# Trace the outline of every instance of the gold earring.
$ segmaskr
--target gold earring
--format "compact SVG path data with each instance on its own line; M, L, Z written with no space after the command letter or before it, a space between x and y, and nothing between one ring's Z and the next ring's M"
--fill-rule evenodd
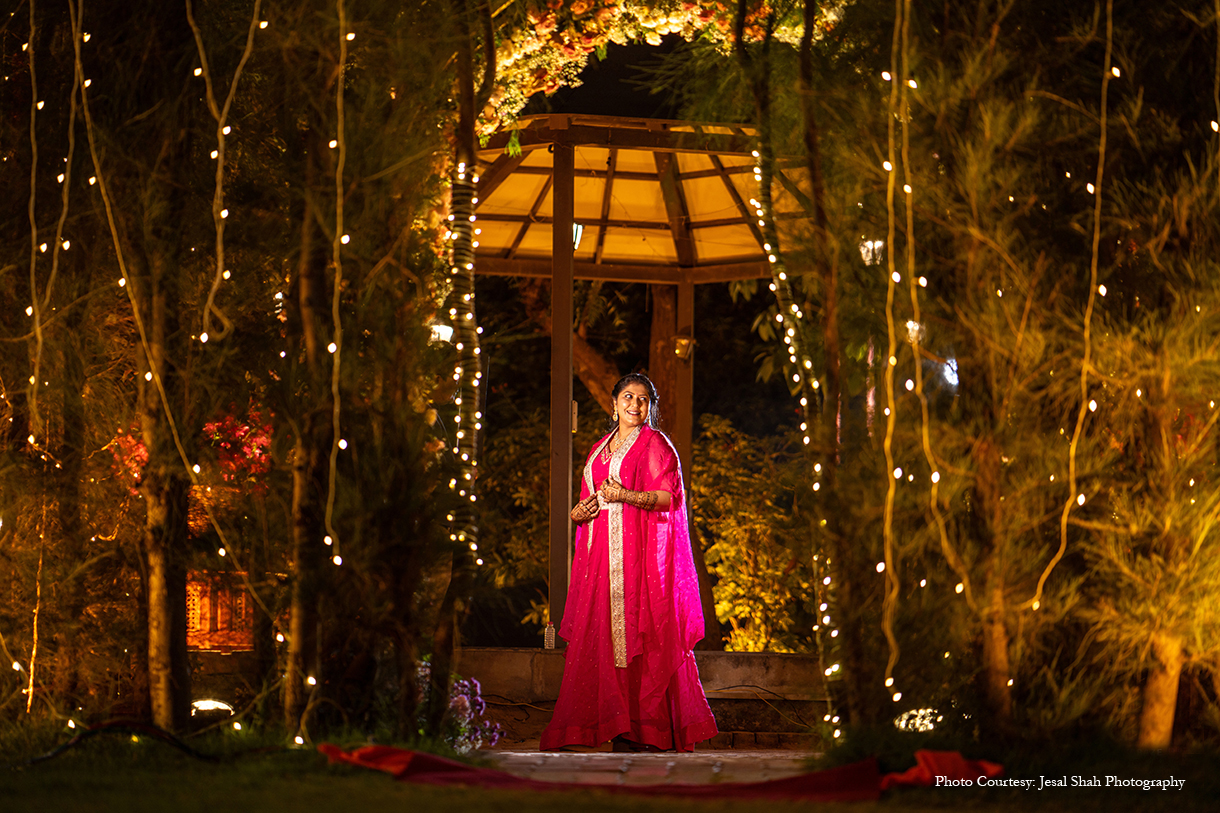
M616 410L613 415L613 421L617 422L618 421L618 417L617 412Z

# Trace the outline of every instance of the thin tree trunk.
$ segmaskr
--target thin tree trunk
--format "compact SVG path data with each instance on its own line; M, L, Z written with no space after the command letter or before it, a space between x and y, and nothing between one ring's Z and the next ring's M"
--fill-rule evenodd
M470 570L460 564L460 555L454 555L451 578L438 612L437 623L433 638L430 678L425 730L432 736L439 735L450 701L450 677L453 669L454 651L458 644L458 631L457 618L465 595L470 591Z
M148 517L145 531L148 561L149 621L149 668L150 698L154 725L170 731L185 731L190 717L191 678L186 642L186 567L182 557L186 539L187 486L179 476L148 476L142 489Z
M329 387L323 357L323 325L326 313L325 260L321 246L315 239L316 220L312 196L313 181L322 147L315 129L306 134L305 199L302 221L300 253L296 271L294 305L304 351L309 382L303 413L299 418L293 456L292 540L292 573L287 664L283 694L285 725L291 732L301 728L310 690L308 678L319 679L318 623L319 579L326 552L324 514L329 447L332 431Z
M1160 633L1154 639L1153 646L1154 664L1148 674L1142 692L1143 703L1140 718L1138 744L1142 749L1165 749L1171 744L1181 671L1184 661L1181 641L1175 637Z
M994 721L1001 730L1010 728L1012 723L1011 671L1008 651L1009 638L1005 622L1005 605L1003 583L996 574L989 574L988 596L989 603L982 625L985 695Z
M312 413L301 422L301 432L294 449L293 474L293 506L292 582L288 637L288 650L283 697L284 701L285 724L290 731L297 731L301 725L310 690L307 679L319 677L318 615L319 582L324 553L322 522L319 513L319 477L323 470L324 456L315 441L314 423L330 424L323 420L312 420L319 413Z
M189 534L188 517L189 485L181 471L181 465L157 382L171 398L182 390L180 368L166 362L171 355L169 340L178 334L177 314L178 308L177 284L181 270L166 256L153 255L148 265L145 279L129 281L144 316L149 346L145 361L155 383L145 383L143 375L137 381L142 436L149 456L139 487L146 507L145 544L148 566L148 626L150 702L154 724L171 731L183 731L188 724L191 698L190 669L186 645L186 556Z
M983 435L972 448L975 471L973 505L974 531L982 552L980 558L984 563L984 592L986 600L981 619L983 662L983 692L994 723L1002 730L1010 728L1012 720L1012 703L1009 683L1011 672L1008 652L1009 638L1006 625L1005 574L1002 541L1008 521L1003 509L1002 484L1002 459L999 446L990 435Z
M869 662L863 637L863 623L857 608L862 606L855 587L859 569L856 565L856 546L846 537L831 533L829 547L834 559L830 562L837 582L837 603L846 610L839 620L844 667L843 699L846 704L849 718L854 723L867 726L877 722L876 705L867 701L875 692L866 691L871 673L868 667Z

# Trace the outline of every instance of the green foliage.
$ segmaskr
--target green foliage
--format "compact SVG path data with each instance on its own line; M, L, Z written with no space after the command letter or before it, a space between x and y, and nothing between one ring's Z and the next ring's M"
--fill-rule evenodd
M802 460L789 439L754 439L733 428L727 420L713 416L702 417L691 479L691 521L693 542L702 546L715 584L713 591L718 620L729 629L725 648L736 651L808 652L811 645L811 625L816 611L809 548L801 523L791 522L791 469Z

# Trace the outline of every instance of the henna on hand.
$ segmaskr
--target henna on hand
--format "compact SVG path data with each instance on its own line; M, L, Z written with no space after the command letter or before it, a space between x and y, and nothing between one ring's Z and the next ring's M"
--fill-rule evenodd
M589 521L597 517L600 512L600 506L596 493L588 498L577 503L573 508L570 514L571 519L575 522L579 524Z
M607 477L601 485L600 492L605 499L610 502L621 502L625 500L624 495L629 492L615 479Z
M611 478L606 478L601 487L601 494L610 502L622 502L644 510L651 510L655 509L659 500L658 493L653 491L634 491L626 489L622 484Z
M639 492L641 491L625 491L624 502L645 510L652 510L656 507L658 500L658 496L657 492L651 491Z

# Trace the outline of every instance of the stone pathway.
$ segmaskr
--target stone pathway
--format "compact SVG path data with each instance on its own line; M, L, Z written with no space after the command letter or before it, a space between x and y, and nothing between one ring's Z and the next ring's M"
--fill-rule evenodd
M806 764L811 755L810 751L768 750L697 751L690 753L615 753L608 751L579 752L540 752L536 750L503 750L485 751L482 755L494 762L497 768L524 778L547 781L600 785L703 784L726 782L754 782L785 778L809 771Z

